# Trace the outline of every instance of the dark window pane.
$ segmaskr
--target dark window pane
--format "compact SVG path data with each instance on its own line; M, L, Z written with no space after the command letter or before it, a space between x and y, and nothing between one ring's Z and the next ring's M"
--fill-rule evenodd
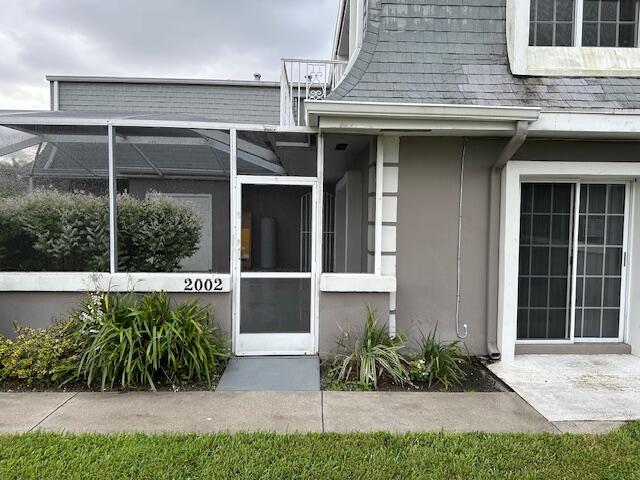
M548 275L549 247L533 247L531 255L531 275Z
M638 4L638 0L620 0L620 21L637 21L636 10Z
M571 213L571 203L572 189L570 185L562 184L556 184L554 188L553 197L553 213Z
M605 213L606 197L606 185L588 185L588 213ZM584 193L584 190L580 193Z
M580 275L584 275L584 262L585 258L584 253L585 249L584 247L580 247L578 248L577 257L577 274Z
M598 46L598 29L596 23L583 23L583 32L582 45L588 47ZM581 199L581 208L583 204ZM580 211L584 211L582 207Z
M549 311L548 334L548 338L553 339L565 339L566 337L567 312L566 309L550 309Z
M534 21L535 19L537 3L537 0L531 0L530 5L530 17L531 21Z
M543 213L550 212L551 206L551 184L533 184L533 208L534 212L539 213Z
M582 337L600 337L600 319L601 313L600 309L585 309L583 315L583 326Z
M519 275L528 275L529 273L530 249L530 247L526 246L524 247L520 247L519 258Z
M551 215L533 215L532 236L532 243L537 244L549 244L550 238L550 229Z
M598 21L599 0L584 0L583 15L583 19L585 20Z
M601 0L601 10L600 21L616 21L617 19L618 8L619 0Z
M521 186L521 212L531 212L532 206L532 199L533 189L532 184L527 184L523 183Z
M609 247L606 249L605 268L605 275L621 275L622 261L622 248L616 247Z
M600 23L600 47L616 47L616 25L612 23Z
M528 296L529 284L529 277L519 277L518 286L518 307L528 307L528 302L529 294Z
M581 337L582 331L582 309L576 309L575 312L575 322L574 333L575 337Z
M552 230L551 243L557 245L568 245L569 243L570 215L554 215L552 221Z
M604 281L604 292L603 307L620 307L620 298L621 278L606 278Z
M559 248L551 248L551 275L558 276L566 276L568 269L568 248Z
M569 22L573 20L574 4L574 0L556 0L556 21L569 21Z
M525 339L528 337L527 333L528 327L527 322L528 324L528 309L518 309L517 318L517 333L518 339Z
M620 314L618 309L606 309L603 311L602 328L602 336L605 338L617 338L619 335L619 318Z
M549 307L566 307L567 303L567 278L550 278L549 301Z
M605 216L599 216L589 215L587 221L587 242L590 244L604 244L604 230Z
M623 241L623 236L624 216L609 216L607 219L607 245L622 245Z
M556 25L555 46L573 46L573 25L570 23L558 23Z
M602 275L603 267L603 256L604 252L602 247L587 247L586 270L586 275Z
M547 278L532 278L530 286L530 307L547 307L547 299L548 283Z
M526 245L531 243L531 215L523 214L520 220L520 244Z
M584 305L586 307L601 307L602 287L602 278L585 278L584 281L585 288Z
M537 21L541 21L546 20L550 21L553 20L554 4L554 0L537 0Z
M635 29L637 27L633 24L623 24L619 26L619 39L618 46L621 47L631 48L636 46L636 42Z
M546 338L547 334L546 333L547 313L547 309L535 309L530 311L529 316L529 338L534 339L541 339Z
M625 185L609 185L609 198L607 210L607 213L622 214L624 213L625 193Z
M537 23L536 46L552 46L553 34L553 23Z
M578 243L580 244L584 244L585 242L585 235L586 215L580 215L579 219L578 232Z
M529 34L529 46L535 46L535 32L536 24L532 22L530 23Z
M584 279L580 277L579 276L576 280L576 306L582 306L583 304L583 285Z

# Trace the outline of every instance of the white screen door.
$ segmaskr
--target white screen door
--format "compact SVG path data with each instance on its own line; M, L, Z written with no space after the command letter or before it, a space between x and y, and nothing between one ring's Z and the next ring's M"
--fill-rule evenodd
M236 355L290 355L315 353L315 329L313 315L316 299L315 225L317 196L317 180L307 178L238 176L236 195L236 231L240 239L238 261L235 271L239 281L234 290L234 330ZM304 234L308 227L301 212L301 198L310 196L312 200L311 249Z

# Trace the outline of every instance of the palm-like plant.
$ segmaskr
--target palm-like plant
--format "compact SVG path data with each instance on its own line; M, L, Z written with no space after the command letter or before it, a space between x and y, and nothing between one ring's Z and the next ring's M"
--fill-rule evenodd
M426 337L421 331L421 338L418 356L411 363L411 378L416 381L426 381L430 387L433 383L439 382L447 389L453 384L461 384L467 375L463 367L468 361L468 352L463 342L457 340L449 342L440 342L437 338L437 327L435 327Z
M407 362L401 351L407 339L401 334L394 337L389 335L385 326L378 327L378 321L372 308L368 305L365 325L361 334L352 341L352 337L347 331L339 341L332 372L339 382L354 380L364 385L369 385L376 389L380 378L386 375L395 383L403 384L410 381L408 375Z

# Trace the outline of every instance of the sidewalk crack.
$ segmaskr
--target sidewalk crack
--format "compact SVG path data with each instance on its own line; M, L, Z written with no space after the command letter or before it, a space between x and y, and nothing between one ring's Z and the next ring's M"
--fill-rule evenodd
M50 412L43 418L37 423L27 431L27 433L31 432L38 427L52 415L55 413L67 403L81 392L74 392L73 394L54 409Z

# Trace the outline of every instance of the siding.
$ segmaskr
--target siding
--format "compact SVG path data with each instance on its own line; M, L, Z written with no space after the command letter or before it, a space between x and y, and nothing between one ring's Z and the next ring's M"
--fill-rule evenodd
M269 86L206 85L188 84L152 83L78 82L59 81L59 100L60 110L75 111L130 112L197 115L213 121L241 123L272 124L279 125L280 99L280 92L278 87Z

